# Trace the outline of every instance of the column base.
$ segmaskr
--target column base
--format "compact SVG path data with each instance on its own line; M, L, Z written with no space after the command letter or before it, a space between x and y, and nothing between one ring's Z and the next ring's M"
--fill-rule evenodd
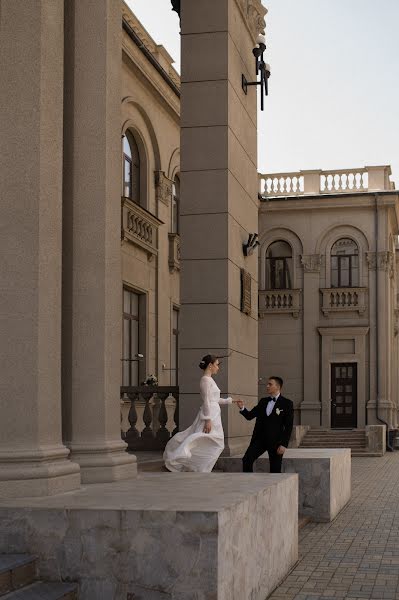
M76 443L67 444L71 451L71 459L80 465L82 483L90 484L93 483L104 483L135 478L137 475L137 461L135 456L126 452L126 444L120 440L113 442L105 442L101 444L80 444Z
M251 440L251 436L242 436L238 437L233 437L225 438L225 447L221 455L222 456L228 456L226 457L234 456L238 454L243 454L249 446Z
M80 488L81 478L79 465L68 459L69 451L63 446L30 449L0 451L0 498L34 497L41 496L50 496L75 490Z

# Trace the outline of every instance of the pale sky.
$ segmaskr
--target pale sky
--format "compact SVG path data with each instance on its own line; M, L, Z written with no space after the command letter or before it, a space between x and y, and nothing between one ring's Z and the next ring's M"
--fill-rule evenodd
M265 112L259 112L258 124L259 142L258 170L262 172L285 172L303 169L335 169L390 164L393 172L392 178L399 188L399 0L262 0L267 9L267 62L271 63L272 73L269 83L269 95L265 102ZM127 0L129 5L157 43L163 44L176 61L175 67L179 70L179 24L177 14L171 11L170 0Z

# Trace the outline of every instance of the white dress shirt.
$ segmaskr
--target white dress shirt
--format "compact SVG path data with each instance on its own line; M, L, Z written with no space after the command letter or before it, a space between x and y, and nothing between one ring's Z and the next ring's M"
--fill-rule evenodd
M271 396L271 398L268 402L266 409L266 412L267 416L270 416L277 401L280 395L280 394L275 395L277 396Z

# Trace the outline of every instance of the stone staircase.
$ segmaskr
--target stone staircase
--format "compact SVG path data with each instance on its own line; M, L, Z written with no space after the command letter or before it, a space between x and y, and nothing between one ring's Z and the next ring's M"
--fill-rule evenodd
M49 583L36 580L36 557L24 554L0 554L0 600L77 600L77 585L69 583Z
M336 429L315 428L308 431L300 444L300 448L351 448L351 456L372 456L370 455L380 456L377 454L373 454L367 451L367 445L365 429L342 430Z

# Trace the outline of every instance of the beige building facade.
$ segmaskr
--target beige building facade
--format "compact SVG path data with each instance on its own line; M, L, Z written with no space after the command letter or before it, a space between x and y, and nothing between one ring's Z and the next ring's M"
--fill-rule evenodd
M259 370L261 378L273 373L281 375L285 381L285 393L295 402L296 424L335 429L359 428L384 422L391 428L398 425L398 258L399 209L398 194L390 180L390 167L383 166L330 172L316 171L260 175L259 256Z

